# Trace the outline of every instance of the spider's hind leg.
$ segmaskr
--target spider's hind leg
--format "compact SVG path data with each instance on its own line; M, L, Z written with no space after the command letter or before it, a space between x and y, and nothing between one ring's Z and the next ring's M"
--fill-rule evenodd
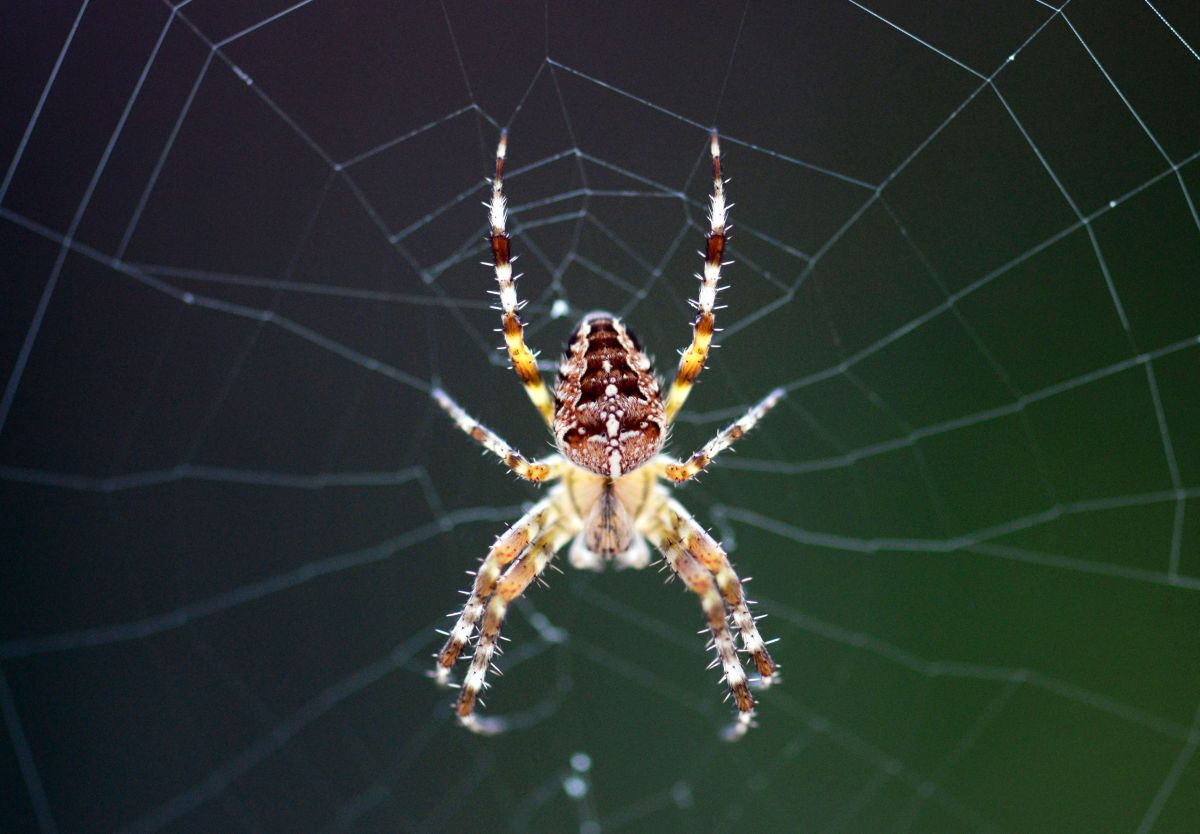
M519 311L523 305L516 292L516 281L520 276L513 273L513 259L510 255L510 236L506 229L507 213L507 201L503 194L502 175L507 148L507 130L501 133L497 149L495 172L491 199L488 203L490 231L488 237L492 253L492 264L497 282L502 316L502 328L509 357L513 368L522 382L531 401L548 425L552 423L554 411L553 400L540 374L536 353L527 346L524 340L524 325L520 318Z
M699 275L700 285L698 296L693 305L698 311L693 326L693 341L682 353L675 379L666 398L666 418L671 422L686 400L707 359L714 331L716 302L725 248L728 238L727 216L730 205L726 204L718 138L714 129L710 142L713 176L713 190L710 199L709 220L710 228L706 236L703 272Z

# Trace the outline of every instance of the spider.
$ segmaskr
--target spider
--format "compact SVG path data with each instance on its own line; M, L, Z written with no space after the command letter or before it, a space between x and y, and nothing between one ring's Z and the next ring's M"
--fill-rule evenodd
M778 388L683 462L661 453L672 423L705 364L714 330L714 308L729 229L718 139L715 129L710 136L713 178L704 261L690 347L683 351L674 381L665 398L647 355L630 329L614 314L593 311L581 320L568 341L552 395L542 379L535 353L525 344L512 264L502 174L507 148L507 131L501 131L489 203L491 262L497 282L504 338L511 362L530 399L552 431L558 454L531 461L469 415L440 388L431 395L465 433L501 459L518 477L537 484L556 481L550 492L496 540L477 572L466 603L438 656L434 675L439 684L450 685L452 667L478 628L473 654L454 708L461 723L478 733L499 731L498 721L480 718L474 711L494 654L507 609L547 567L557 552L570 541L569 562L577 569L601 570L609 561L619 568L645 568L650 562L649 540L684 584L699 597L723 676L739 711L726 736L737 739L753 724L755 702L729 626L730 617L758 672L754 685L764 688L776 680L777 667L757 629L740 581L721 546L671 495L662 479L678 485L700 474L714 457L748 432L784 395Z

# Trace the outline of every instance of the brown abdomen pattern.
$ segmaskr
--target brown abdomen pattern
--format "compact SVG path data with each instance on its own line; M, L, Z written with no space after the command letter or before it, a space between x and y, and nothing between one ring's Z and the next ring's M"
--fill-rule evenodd
M597 473L615 478L643 464L661 449L665 421L658 383L651 370L650 363L635 339L617 318L605 314L591 314L581 322L572 336L560 368L556 394L555 433L559 449L575 463Z
M615 386L619 395L645 400L639 389L638 374L630 368L628 353L621 344L611 320L592 321L590 331L587 335L584 355L585 367L581 382L581 403L594 402L606 396L610 385Z

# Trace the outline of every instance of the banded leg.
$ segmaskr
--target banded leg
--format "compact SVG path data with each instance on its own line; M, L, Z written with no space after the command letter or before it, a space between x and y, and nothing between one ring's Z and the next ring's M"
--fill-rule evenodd
M493 594L503 569L523 551L531 541L557 520L558 511L555 505L556 496L552 495L539 502L524 516L497 538L476 574L472 590L464 607L437 658L435 677L439 685L448 685L452 668L462 649L472 637L476 624L483 613L486 600Z
M697 560L714 575L723 598L732 613L734 623L738 629L744 650L751 655L760 676L760 686L765 688L774 682L777 668L756 626L755 619L750 612L742 584L719 543L701 527L678 501L669 498L664 508L664 520L674 535Z
M727 622L726 606L716 586L713 575L691 554L680 537L665 526L660 526L651 533L651 540L664 556L673 570L700 599L717 654L714 664L720 663L723 669L723 679L733 695L739 712L737 721L728 736L732 738L739 738L752 725L754 701Z
M432 394L438 405L450 415L461 430L498 457L518 476L525 480L538 483L557 478L561 475L563 467L562 459L556 455L531 462L492 431L475 420L441 389L434 389Z
M488 204L491 230L489 236L501 310L504 338L512 366L524 385L528 396L547 424L552 422L554 407L550 394L540 375L536 355L525 344L523 334L524 327L518 314L523 303L518 300L515 284L520 275L514 276L510 254L510 237L506 230L507 209L502 189L502 173L507 143L507 130L502 130L498 146L492 197Z
M784 394L783 389L775 389L737 421L727 427L684 462L675 461L668 458L661 458L662 474L673 482L680 483L698 475L718 454L728 448L752 429L765 414L778 403Z
M705 261L702 274L695 276L700 279L699 296L693 304L697 311L691 345L682 353L676 376L667 398L666 417L670 422L685 402L695 381L705 364L714 330L714 311L725 246L728 239L727 217L728 207L725 201L718 137L715 129L711 135L711 151L713 166L713 192L710 198L709 231L706 235Z
M512 563L500 578L486 608L470 667L461 688L455 709L461 723L476 732L488 732L490 728L472 713L480 691L485 685L486 674L492 660L501 627L510 603L524 592L530 583L542 573L556 552L573 533L561 526L552 526L540 535L516 561Z

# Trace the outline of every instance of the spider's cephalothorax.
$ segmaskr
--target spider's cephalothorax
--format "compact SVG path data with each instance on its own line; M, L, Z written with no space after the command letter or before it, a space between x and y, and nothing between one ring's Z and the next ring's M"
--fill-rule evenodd
M585 317L572 334L559 370L552 427L558 449L574 464L595 473L616 479L648 462L662 449L666 431L665 408L651 363L634 336L619 319L608 313L594 312Z
M707 359L714 327L714 310L728 230L718 139L712 132L713 189L692 341L682 354L671 389L664 398L648 357L620 318L600 311L584 317L569 340L552 397L541 377L535 353L525 344L511 260L501 176L506 152L506 133L501 134L489 207L491 248L508 355L530 398L551 429L559 454L531 462L468 414L438 388L432 394L463 431L499 457L517 476L535 483L555 481L548 494L496 540L477 573L467 601L438 656L435 678L448 685L452 667L477 631L475 649L455 707L461 723L476 731L493 732L504 728L502 719L479 719L475 711L508 606L544 571L558 550L571 541L569 560L573 567L598 570L610 562L625 568L645 568L651 543L676 575L699 597L719 663L739 713L729 737L739 737L752 725L754 702L729 621L759 674L753 683L764 688L776 679L776 667L756 626L739 579L722 548L671 495L663 480L679 484L701 473L715 456L744 435L783 395L777 389L683 462L661 453L672 423Z

